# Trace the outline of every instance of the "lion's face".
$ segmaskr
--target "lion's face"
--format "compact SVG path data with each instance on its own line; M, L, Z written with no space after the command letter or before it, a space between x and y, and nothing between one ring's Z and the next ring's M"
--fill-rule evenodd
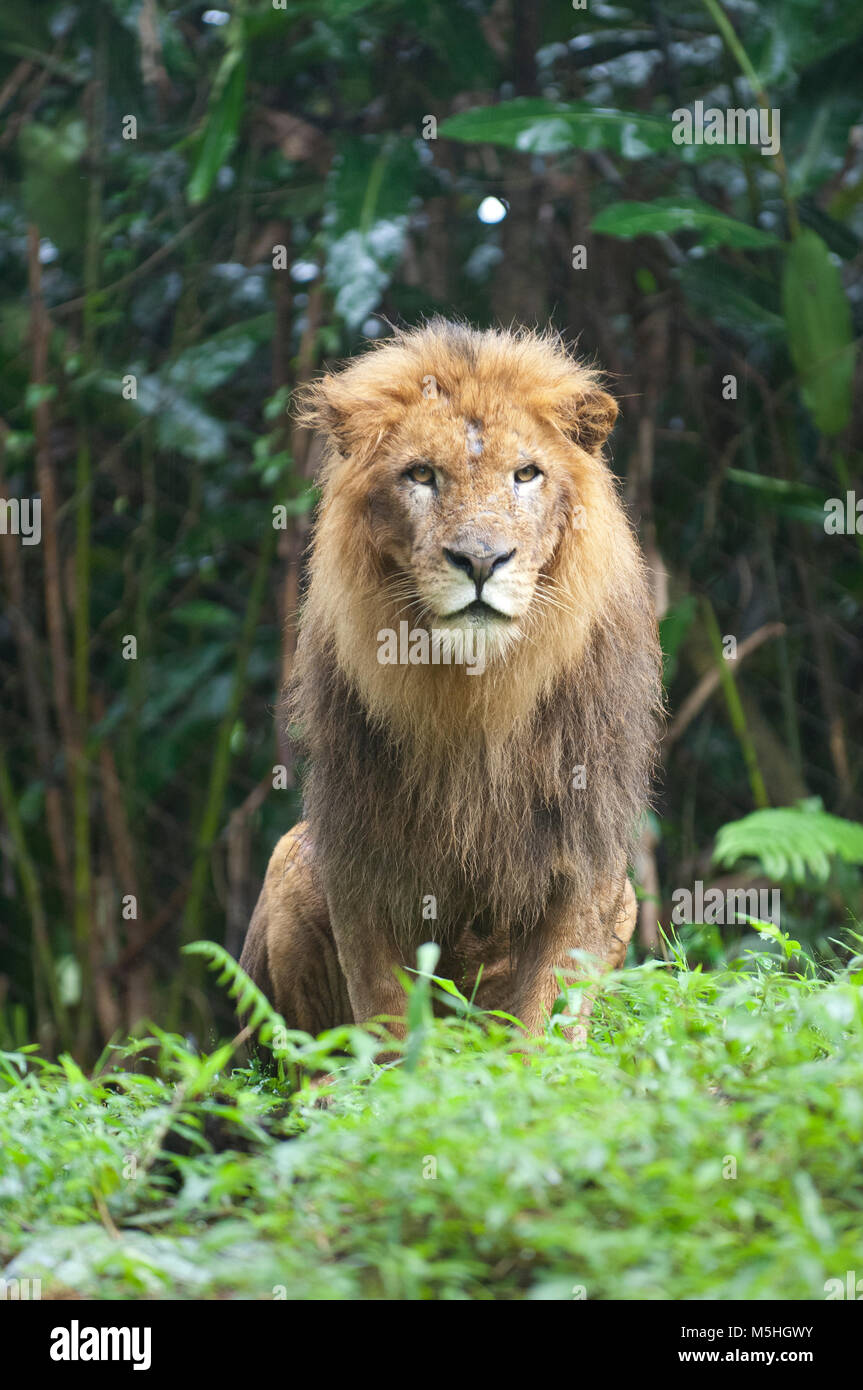
M481 628L489 655L502 652L527 631L539 606L559 602L547 570L576 503L571 475L557 455L553 438L525 413L507 411L505 419L465 417L443 403L424 402L409 409L377 461L369 501L372 530L393 594L403 602L406 616L433 628Z
M552 334L483 332L435 321L421 329L405 331L305 390L300 418L322 431L327 447L305 618L306 629L331 642L369 708L390 722L447 729L459 723L510 728L563 671L576 666L592 629L620 592L642 583L637 550L601 452L618 410L593 371L574 360ZM381 660L381 638L403 627L429 636L431 653L387 649ZM479 652L486 663L435 662L435 633L455 650ZM511 679L483 681L467 678L504 663Z

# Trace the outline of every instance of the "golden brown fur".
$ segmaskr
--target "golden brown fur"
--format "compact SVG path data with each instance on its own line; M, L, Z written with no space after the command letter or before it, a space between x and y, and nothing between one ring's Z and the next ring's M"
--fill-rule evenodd
M393 973L428 938L443 944L443 968L469 988L480 962L485 966L480 1003L513 1012L535 1031L556 995L555 971L572 967L571 950L586 950L610 964L621 963L636 914L625 866L648 791L660 695L658 642L640 553L600 450L618 411L592 371L575 361L554 335L476 331L436 319L422 329L399 334L311 388L303 419L325 432L329 446L289 711L307 751L306 822L277 846L241 959L293 1026L316 1028L340 1022L402 1012L404 1000ZM458 665L381 664L379 633L406 620L413 629L481 632L488 662L481 675Z

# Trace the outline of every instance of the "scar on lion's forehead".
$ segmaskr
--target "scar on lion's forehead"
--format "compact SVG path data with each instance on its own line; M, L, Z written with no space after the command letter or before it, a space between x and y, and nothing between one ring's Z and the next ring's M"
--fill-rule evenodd
M482 421L475 419L467 419L465 422L465 432L469 456L477 457L481 456L483 452Z

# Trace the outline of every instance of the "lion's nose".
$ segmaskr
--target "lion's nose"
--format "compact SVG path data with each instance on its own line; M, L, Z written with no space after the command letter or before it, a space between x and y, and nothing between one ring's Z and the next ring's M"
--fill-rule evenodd
M443 547L444 554L449 562L469 575L474 580L478 598L483 587L490 575L509 561L515 553L515 549L504 552L481 554L463 551L455 551L447 547Z

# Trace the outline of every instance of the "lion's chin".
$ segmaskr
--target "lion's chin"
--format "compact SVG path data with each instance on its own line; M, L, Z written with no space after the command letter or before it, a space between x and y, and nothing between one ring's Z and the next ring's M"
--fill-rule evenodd
M500 661L510 652L523 634L519 617L505 614L480 601L472 603L464 608L448 614L436 615L429 621L429 626L453 633L469 634L474 641L480 641L486 661Z

